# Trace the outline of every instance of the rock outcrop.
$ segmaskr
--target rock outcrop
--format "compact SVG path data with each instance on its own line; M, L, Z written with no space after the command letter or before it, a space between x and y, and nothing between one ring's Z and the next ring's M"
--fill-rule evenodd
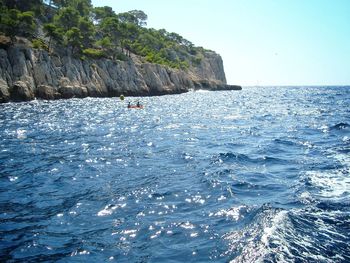
M193 89L207 89L212 90L237 89L241 87L227 85L221 57L213 52L206 52L205 56L197 66L185 71L178 70L155 64L143 63L138 57L134 56L128 61L114 61L107 59L77 59L67 55L50 54L42 50L35 50L25 45L13 45L6 48L0 48L0 102L31 100L35 98L48 99L54 99L78 97L97 97L118 96L122 94L129 96L146 96L181 93Z

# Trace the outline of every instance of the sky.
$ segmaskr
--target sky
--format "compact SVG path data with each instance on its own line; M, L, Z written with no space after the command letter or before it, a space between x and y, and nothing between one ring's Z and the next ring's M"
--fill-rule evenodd
M159 29L165 28L168 32L176 32L196 45L212 50L221 55L224 62L224 67L228 84L236 84L245 86L266 85L350 85L350 0L171 0L92 0L93 6L111 6L116 13L124 12L137 9L145 12L148 16L147 27Z

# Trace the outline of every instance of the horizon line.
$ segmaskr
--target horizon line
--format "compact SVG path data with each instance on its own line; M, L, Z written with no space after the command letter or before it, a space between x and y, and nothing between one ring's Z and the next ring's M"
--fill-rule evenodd
M250 85L246 85L232 84L227 84L230 85L238 85L244 87L350 87L350 84L340 84L342 85L334 84L323 84L319 85L315 84L281 84L283 85L275 84L271 85L267 84L263 84L255 85L254 84Z

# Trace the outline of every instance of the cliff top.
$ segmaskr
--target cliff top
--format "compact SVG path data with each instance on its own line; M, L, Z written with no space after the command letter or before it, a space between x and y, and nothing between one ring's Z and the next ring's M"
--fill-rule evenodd
M148 16L142 10L134 10L117 14L109 6L99 7L93 7L90 0L76 0L72 1L54 0L47 1L39 0L13 1L0 0L0 33L9 37L12 43L16 41L16 36L29 38L33 47L57 53L65 49L79 59L92 58L106 58L127 61L132 53L140 57L143 61L167 66L171 68L186 70L192 67L197 67L202 61L205 56L216 53L195 45L178 34L161 29L146 28Z

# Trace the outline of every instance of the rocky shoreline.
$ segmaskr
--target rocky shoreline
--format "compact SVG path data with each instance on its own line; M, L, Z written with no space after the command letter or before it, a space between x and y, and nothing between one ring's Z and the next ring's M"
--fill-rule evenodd
M46 100L59 99L93 97L114 97L123 94L127 96L149 96L184 93L188 91L201 89L210 90L240 90L241 86L227 85L221 57L214 52L208 51L200 63L186 71L168 68L157 64L145 63L138 57L133 55L129 61L113 61L109 59L79 59L62 52L51 54L43 50L36 50L24 44L18 44L4 48L0 48L0 102L19 101L29 101L37 98Z

